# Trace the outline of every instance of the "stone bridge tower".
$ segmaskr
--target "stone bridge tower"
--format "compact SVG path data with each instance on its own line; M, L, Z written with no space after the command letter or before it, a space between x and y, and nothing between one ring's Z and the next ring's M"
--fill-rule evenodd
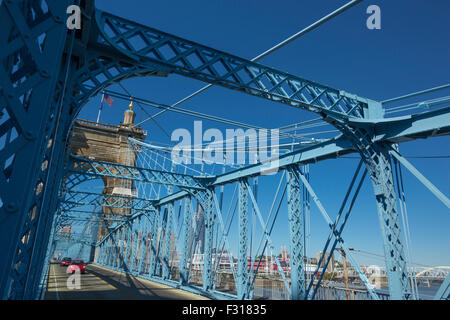
M88 159L118 164L135 166L137 154L129 149L127 141L128 137L144 140L146 135L141 128L133 127L135 118L135 113L132 109L133 106L131 102L129 108L124 113L124 118L123 123L117 126L78 119L74 124L70 148L71 153ZM132 181L118 178L103 177L104 187L103 194L111 195L134 196L136 192ZM129 214L129 209L102 207L103 214L107 216ZM104 236L107 232L103 221L99 229L97 240Z

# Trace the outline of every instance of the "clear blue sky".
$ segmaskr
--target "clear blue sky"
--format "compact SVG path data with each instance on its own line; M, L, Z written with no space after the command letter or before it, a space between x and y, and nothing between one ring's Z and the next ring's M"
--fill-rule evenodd
M260 61L262 63L308 79L379 101L416 91L449 83L450 31L450 2L444 0L416 1L365 1L319 28ZM194 0L188 1L96 0L98 8L184 38L250 59L346 3L348 1L252 0ZM450 265L450 211L411 175L404 170L409 220L411 232L413 260L428 265ZM186 108L264 127L273 128L308 119L316 116L278 104L222 88L213 88L181 105ZM372 186L367 179L344 233L344 238L348 246L375 253L382 253L382 246ZM356 159L338 159L311 165L312 184L331 217L335 216L357 163ZM133 95L167 104L172 104L202 87L203 83L176 75L165 78L141 78L122 82ZM450 194L449 177L450 167L448 159L411 159L412 163L426 175L446 195ZM407 143L401 146L401 152L406 155L449 155L449 137ZM329 230L314 204L312 206L312 240L309 256L315 256L322 247ZM178 128L192 128L194 119L167 112L156 119L169 133ZM285 209L280 215L273 234L275 248L288 244L287 214ZM115 124L120 122L127 103L117 101L112 107L104 107L100 122ZM259 182L261 207L267 209L270 205L276 182L276 178L261 178ZM366 9L371 3L381 7L381 30L367 30L366 25ZM143 126L149 133L149 142L170 144L168 139L151 121ZM81 110L80 117L96 121L100 97L95 97ZM379 260L356 256L360 264L383 263ZM225 129L220 124L204 122L204 126ZM146 116L136 108L138 122ZM150 114L157 111L149 109Z

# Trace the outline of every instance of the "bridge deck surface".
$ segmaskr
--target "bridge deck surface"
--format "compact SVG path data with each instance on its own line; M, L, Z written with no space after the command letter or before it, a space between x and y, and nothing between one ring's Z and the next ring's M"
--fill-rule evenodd
M207 299L205 297L139 278L137 278L132 275L118 272L94 265L88 265L85 274L81 274L80 289L68 289L67 281L70 275L66 273L66 267L62 267L58 264L52 263L49 269L49 275L47 289L45 300L200 300Z

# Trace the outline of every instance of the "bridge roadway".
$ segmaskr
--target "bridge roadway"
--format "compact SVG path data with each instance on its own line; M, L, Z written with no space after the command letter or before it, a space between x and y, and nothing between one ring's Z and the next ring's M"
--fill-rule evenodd
M207 300L205 297L139 278L137 278L132 275L114 271L95 265L88 264L85 274L81 274L80 289L69 289L67 285L67 281L70 275L66 273L66 267L62 267L57 263L50 263L49 275L45 300Z

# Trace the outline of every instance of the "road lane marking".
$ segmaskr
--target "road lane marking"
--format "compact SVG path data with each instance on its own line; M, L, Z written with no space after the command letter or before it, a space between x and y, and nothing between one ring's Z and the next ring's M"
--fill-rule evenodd
M56 295L57 300L60 300L58 289L58 287L56 279L56 274L54 268L55 264L52 264L52 268L53 272L55 285Z

